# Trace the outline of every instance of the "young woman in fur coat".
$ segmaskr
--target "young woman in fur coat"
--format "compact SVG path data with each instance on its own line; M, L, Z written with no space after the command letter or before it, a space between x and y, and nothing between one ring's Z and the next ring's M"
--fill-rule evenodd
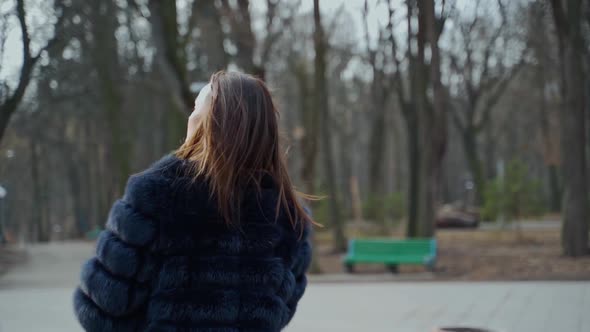
M245 74L220 72L212 76L210 83L200 92L188 122L187 140L175 153L165 157L146 170L130 177L123 197L114 203L104 230L98 238L96 256L83 265L80 286L74 294L75 314L85 331L181 331L185 332L218 331L230 332L247 331L280 331L290 322L306 287L305 273L309 265L311 253L309 234L312 221L302 206L290 180L279 144L278 114L268 89L261 80Z

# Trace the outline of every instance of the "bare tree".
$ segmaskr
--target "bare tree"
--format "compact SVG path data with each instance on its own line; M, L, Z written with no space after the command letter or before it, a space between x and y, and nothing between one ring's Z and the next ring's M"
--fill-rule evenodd
M367 19L369 8L367 0L364 4L362 15L366 49L366 60L371 68L372 78L369 89L371 98L370 101L371 130L369 148L369 191L372 196L371 199L379 200L385 194L385 190L383 180L384 175L385 134L387 121L386 120L386 109L391 89L385 70L386 63L386 43L384 31L380 29L376 48L371 46ZM379 219L385 219L384 204L377 204L376 210L372 217Z
M538 123L542 144L542 153L544 162L547 168L547 178L549 193L549 205L552 212L559 212L561 208L561 183L559 173L560 156L559 145L559 112L553 105L553 101L559 99L559 92L552 88L559 86L559 62L556 49L547 48L547 45L556 44L556 36L551 35L552 19L547 10L546 2L533 2L528 6L527 43L535 62L530 65L533 72L533 78L539 99L538 114Z
M461 134L465 155L474 181L478 202L483 204L486 181L484 166L479 153L478 138L484 129L490 125L491 113L506 90L509 84L523 66L523 52L510 48L509 42L512 40L508 34L507 16L505 6L502 0L496 2L501 21L495 24L486 17L487 13L479 13L480 9L485 8L479 0L475 3L476 11L472 20L464 21L457 17L460 49L455 49L449 53L451 74L460 77L459 89L464 98L459 98L459 102L450 108L453 122ZM507 58L514 63L504 64ZM510 57L513 53L517 53L516 57Z
M180 34L178 25L177 8L175 1L169 1L149 0L150 18L152 30L152 37L157 48L156 61L167 86L171 87L172 99L173 103L179 111L186 112L190 112L192 109L194 98L193 94L190 89L190 82L188 76L186 46L189 37ZM193 23L195 19L190 18L189 22ZM196 15L195 10L192 15ZM189 26L189 31L193 31Z
M563 181L563 213L562 246L565 255L572 256L588 255L588 181L586 163L586 145L585 90L585 79L583 69L584 44L582 34L582 0L551 0L552 11L558 39L561 75L561 91L563 102L561 113L561 142Z
M446 21L445 2L442 2L441 14L437 17L433 0L406 0L407 12L406 18L407 36L405 58L408 78L404 78L402 61L404 57L400 58L398 46L400 44L395 37L393 17L394 17L394 5L389 1L389 15L388 26L392 60L395 70L391 76L406 125L408 148L408 168L410 173L408 203L408 222L407 235L411 237L431 237L434 233L434 220L437 197L440 187L441 165L446 147L446 123L447 119L444 87L440 81L440 59L438 42ZM411 23L416 15L418 19L417 28ZM427 49L431 59L426 58ZM417 45L415 49L410 45ZM429 91L433 91L430 97Z
M0 101L0 142L3 137L11 117L17 109L23 98L26 90L33 77L34 68L44 52L58 42L58 30L62 24L63 10L66 8L62 6L62 13L58 13L58 17L53 26L54 36L47 41L43 47L34 55L31 49L31 37L26 20L27 13L24 0L16 0L16 12L19 24L21 35L23 58L16 87L12 93L8 92L8 86L3 84L0 96L2 98Z
M280 1L276 0L266 0L265 32L264 36L257 36L253 31L249 0L237 0L237 7L232 6L228 0L221 0L221 11L224 17L228 20L230 29L229 38L236 47L235 62L237 66L246 72L264 79L266 78L266 70L273 48L285 29L291 24L296 10L300 6L298 1L292 7L288 8L285 15L280 15ZM283 8L287 6L283 2Z
M335 179L335 171L331 138L330 133L330 115L326 77L326 59L327 45L321 20L321 14L319 4L319 0L314 0L314 31L315 65L314 80L315 84L314 99L314 111L321 114L321 136L323 151L324 177L325 175L329 198L329 209L330 225L334 234L334 250L340 252L346 250L346 240L343 227L343 222L339 205L339 198L337 186Z

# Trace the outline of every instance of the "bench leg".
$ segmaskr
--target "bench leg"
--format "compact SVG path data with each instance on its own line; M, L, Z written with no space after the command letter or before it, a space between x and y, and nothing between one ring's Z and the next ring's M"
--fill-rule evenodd
M346 272L349 273L354 273L354 265L349 263L345 263L344 266Z
M399 270L398 265L387 265L388 270L392 273L395 274L399 273Z

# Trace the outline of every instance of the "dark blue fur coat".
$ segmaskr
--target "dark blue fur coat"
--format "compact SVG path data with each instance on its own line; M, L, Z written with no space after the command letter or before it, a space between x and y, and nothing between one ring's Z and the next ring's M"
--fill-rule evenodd
M278 331L284 328L293 316L306 287L306 273L310 260L309 226L295 230L282 210L275 222L276 207L278 192L271 178L263 178L261 192L247 191L241 209L240 228L228 228L220 219L214 199L210 195L206 181L193 181L187 171L187 162L170 155L157 162L145 171L130 177L123 198L114 203L106 227L97 241L96 255L82 267L81 284L74 294L75 314L85 331L180 331L184 332L220 331L227 332L250 331Z

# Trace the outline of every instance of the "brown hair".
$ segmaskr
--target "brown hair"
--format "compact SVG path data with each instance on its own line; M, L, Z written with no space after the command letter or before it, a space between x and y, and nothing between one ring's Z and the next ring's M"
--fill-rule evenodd
M211 76L211 109L200 117L195 134L187 139L183 145L175 152L178 157L192 161L194 177L204 176L209 182L212 195L216 197L220 214L228 225L237 226L244 185L254 183L260 192L263 174L271 175L278 188L277 212L275 218L278 218L279 212L284 211L294 228L306 222L313 222L297 198L314 198L294 190L279 143L278 112L268 89L263 81L253 76L241 73L220 71Z

